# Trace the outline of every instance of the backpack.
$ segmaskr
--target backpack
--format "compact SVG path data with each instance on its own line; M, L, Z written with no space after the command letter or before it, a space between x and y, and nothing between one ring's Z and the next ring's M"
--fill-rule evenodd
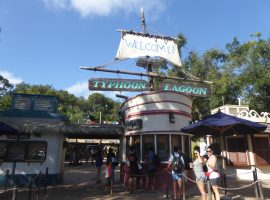
M172 168L172 170L176 173L182 173L184 171L185 167L185 166L182 159L184 159L182 155L183 154L179 154L179 157L177 157L173 154L175 153L171 154L173 155L173 159L171 164Z
M156 154L154 154L154 158L153 163L156 168L160 166L161 162L159 156Z
M115 167L119 165L119 163L116 157L114 155L112 158L111 156L111 161L113 166Z

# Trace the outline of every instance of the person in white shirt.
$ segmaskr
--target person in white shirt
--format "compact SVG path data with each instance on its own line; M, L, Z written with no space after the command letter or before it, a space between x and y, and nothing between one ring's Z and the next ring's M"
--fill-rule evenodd
M210 181L211 185L212 188L215 195L215 200L220 200L220 195L218 189L218 183L217 183L219 176L219 174L217 170L217 158L213 153L213 147L211 145L207 148L207 152L209 159L208 157L207 164L207 169L208 169L207 173L206 173Z
M202 139L201 137L199 145L200 149L200 156L202 156L206 155L207 144L206 143L203 137Z

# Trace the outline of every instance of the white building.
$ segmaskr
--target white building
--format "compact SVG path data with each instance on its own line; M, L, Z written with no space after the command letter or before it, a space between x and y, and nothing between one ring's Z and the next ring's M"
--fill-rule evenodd
M226 171L227 175L236 175L238 178L248 180L253 180L252 170L256 169L258 173L258 178L268 180L270 179L270 117L270 113L264 112L260 114L253 110L249 110L249 106L243 105L225 105L220 107L216 108L211 111L211 115L215 113L219 110L224 113L255 122L261 123L268 126L268 127L264 132L253 134L237 135L225 136L224 139L225 144L224 157L226 157L228 167ZM208 136L208 143L211 142L210 136Z

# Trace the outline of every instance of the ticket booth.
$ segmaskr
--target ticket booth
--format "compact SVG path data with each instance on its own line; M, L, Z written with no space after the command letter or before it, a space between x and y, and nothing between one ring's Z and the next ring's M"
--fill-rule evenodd
M151 92L149 93L141 94L127 100L122 106L121 111L125 119L125 132L121 148L122 148L122 171L124 175L124 169L127 163L127 156L129 153L129 147L134 146L139 156L140 162L143 167L142 179L146 179L143 173L147 171L147 165L145 161L147 157L147 147L150 146L154 147L155 153L159 155L161 161L161 165L156 173L156 189L165 189L166 185L171 184L171 176L168 172L164 172L163 169L167 166L169 157L172 152L174 146L178 146L183 153L190 155L191 145L191 135L179 132L181 128L189 124L191 120L191 107L192 103L190 97L182 94L171 92ZM123 179L128 178L126 175Z

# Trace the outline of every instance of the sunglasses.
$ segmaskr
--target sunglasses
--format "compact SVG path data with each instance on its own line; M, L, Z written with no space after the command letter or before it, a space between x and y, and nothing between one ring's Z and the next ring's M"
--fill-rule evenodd
M205 151L208 152L212 152L209 150Z

